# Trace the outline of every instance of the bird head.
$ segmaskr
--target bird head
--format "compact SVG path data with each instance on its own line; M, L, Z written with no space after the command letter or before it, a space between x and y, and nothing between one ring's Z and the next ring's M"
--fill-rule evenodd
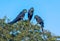
M34 18L38 18L38 15L35 15Z
M30 12L33 12L34 10L34 8L32 6L30 9Z
M25 9L22 10L24 11L22 12L27 13L27 10Z

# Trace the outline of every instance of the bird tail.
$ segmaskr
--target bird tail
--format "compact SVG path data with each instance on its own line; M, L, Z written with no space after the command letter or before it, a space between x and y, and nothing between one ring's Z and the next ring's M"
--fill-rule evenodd
M42 33L43 31L43 26L42 28Z
M40 24L42 29L42 33L43 31L44 23L42 22Z
M7 24L14 24L14 22L10 22Z
M42 29L42 33L43 31L43 29L44 25L41 25Z
M19 20L15 19L14 20L8 23L9 24L13 24L17 22Z
M41 27L44 27L44 24L42 22Z

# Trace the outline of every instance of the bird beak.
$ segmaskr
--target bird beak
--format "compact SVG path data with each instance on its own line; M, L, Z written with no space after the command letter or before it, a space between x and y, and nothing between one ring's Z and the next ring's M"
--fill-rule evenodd
M23 11L26 13L27 11L28 10Z

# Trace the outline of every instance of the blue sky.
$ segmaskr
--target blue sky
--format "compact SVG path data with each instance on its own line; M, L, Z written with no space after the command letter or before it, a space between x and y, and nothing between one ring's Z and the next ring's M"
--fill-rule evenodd
M44 21L45 25L44 29L46 29L50 31L54 34L56 35L60 35L60 17L59 19L60 15L60 0L35 0L37 1L33 0L0 0L0 18L4 18L2 17L6 16L11 20L13 20L20 12L21 11L24 9L27 9L28 10L32 7L34 7L35 11L34 10L34 15L36 15L36 14L40 16L40 18L41 16ZM33 17L32 22L35 23L36 23L35 19ZM27 19L27 15L26 13L25 19Z

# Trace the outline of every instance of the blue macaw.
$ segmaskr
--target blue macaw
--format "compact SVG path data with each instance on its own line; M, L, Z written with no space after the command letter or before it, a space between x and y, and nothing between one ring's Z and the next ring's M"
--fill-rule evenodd
M13 24L20 20L22 20L24 18L25 14L27 11L26 9L23 9L16 18L12 21L7 24Z
M32 6L28 11L28 20L30 21L31 20L33 15L34 9Z
M36 17L34 17L39 24L41 25L42 29L43 32L44 23L41 17L37 15L34 16Z

